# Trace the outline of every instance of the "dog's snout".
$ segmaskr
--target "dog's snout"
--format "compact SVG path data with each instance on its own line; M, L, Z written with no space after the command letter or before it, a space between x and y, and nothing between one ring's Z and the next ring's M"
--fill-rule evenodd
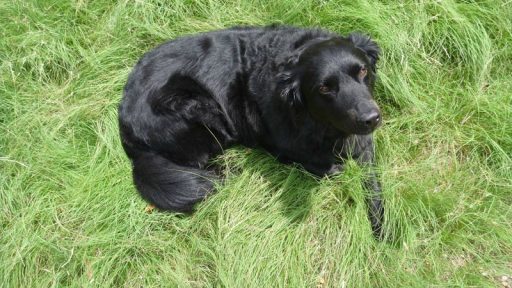
M381 116L379 111L377 110L373 110L369 112L364 114L360 116L360 122L365 128L373 130L374 129L380 124L381 120Z
M369 113L361 116L361 122L363 122L365 126L372 129L378 126L380 122L380 115L379 111L373 111Z
M368 133L374 131L379 125L382 121L382 118L379 107L377 105L374 100L365 101L363 100L358 103L355 110L356 112L355 123L359 133Z

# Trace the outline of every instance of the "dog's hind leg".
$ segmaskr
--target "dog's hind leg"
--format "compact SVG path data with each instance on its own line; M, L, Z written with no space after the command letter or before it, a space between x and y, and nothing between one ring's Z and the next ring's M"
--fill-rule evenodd
M205 198L209 193L213 192L214 182L218 177L212 168L208 166L208 161L220 153L231 144L233 140L227 127L225 117L218 105L207 91L194 81L187 77L183 77L179 79L173 78L162 88L152 94L149 100L150 106L145 108L145 113L128 123L121 123L121 131L124 148L132 161L134 182L141 196L161 209L183 212L190 212L193 208L194 204Z

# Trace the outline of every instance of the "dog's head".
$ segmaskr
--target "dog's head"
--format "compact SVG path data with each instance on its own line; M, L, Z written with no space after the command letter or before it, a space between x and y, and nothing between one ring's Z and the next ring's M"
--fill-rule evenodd
M281 92L282 99L292 106L300 106L305 108L316 121L329 125L346 134L370 134L381 122L381 116L380 109L372 98L373 85L376 75L376 63L378 59L380 50L376 43L365 36L358 34L352 34L345 38L338 37L316 41L300 49L288 60L287 67L280 75L284 87Z

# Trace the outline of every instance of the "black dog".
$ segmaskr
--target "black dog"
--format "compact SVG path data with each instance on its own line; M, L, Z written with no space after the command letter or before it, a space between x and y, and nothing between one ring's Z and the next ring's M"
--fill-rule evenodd
M298 162L309 172L322 176L340 171L341 165L335 163L336 156L352 157L364 165L374 166L374 147L371 133L381 122L380 110L372 98L372 91L380 48L366 36L355 34L344 37L326 31L274 26L265 28L241 27L172 40L147 53L138 63L129 77L119 109L120 130L123 146L133 165L134 183L143 197L161 209L188 212L213 189L212 179L216 178L212 169L206 167L209 159L235 143L251 147L262 147L283 162ZM380 236L383 213L380 185L373 170L365 181L365 187L371 192L368 203L373 232Z

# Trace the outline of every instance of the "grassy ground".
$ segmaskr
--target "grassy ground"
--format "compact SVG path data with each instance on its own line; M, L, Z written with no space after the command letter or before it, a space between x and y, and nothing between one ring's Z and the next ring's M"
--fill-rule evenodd
M512 274L512 9L511 1L392 1L351 0L347 1L187 1L60 1L1 1L0 12L0 287L88 286L169 287L448 287L460 286L489 287L512 284L504 276ZM371 236L360 180L362 171L351 161L344 174L319 181L296 167L282 165L263 152L241 148L232 149L217 160L224 166L229 179L190 217L145 210L146 203L140 199L131 183L130 167L118 140L116 110L128 72L145 50L175 36L243 24L259 25L282 22L301 26L320 26L344 34L354 30L370 33L384 50L376 96L384 111L385 125L376 132L378 156L386 200L386 242L376 242Z

